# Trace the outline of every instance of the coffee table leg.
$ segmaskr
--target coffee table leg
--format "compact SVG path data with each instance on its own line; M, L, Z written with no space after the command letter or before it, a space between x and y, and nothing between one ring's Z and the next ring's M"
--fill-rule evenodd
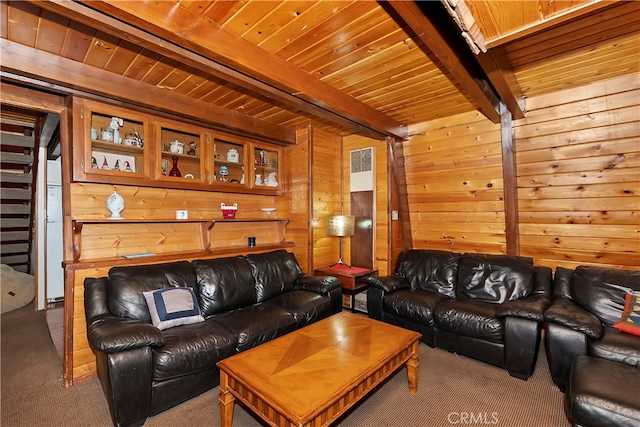
M419 342L417 341L412 344L412 355L406 364L408 380L409 388L411 394L417 394L418 380L419 354Z
M221 418L221 427L231 427L234 409L235 402L235 398L228 390L228 377L227 373L222 370L220 372L220 394L219 398Z

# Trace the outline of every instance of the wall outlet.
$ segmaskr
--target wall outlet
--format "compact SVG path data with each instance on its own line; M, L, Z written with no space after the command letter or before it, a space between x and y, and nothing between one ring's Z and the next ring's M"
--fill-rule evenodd
M391 217L392 215L392 220L396 220L396 222L399 218L399 212L396 210L392 210L392 214Z
M176 210L176 219L179 220L187 220L188 218L188 210Z

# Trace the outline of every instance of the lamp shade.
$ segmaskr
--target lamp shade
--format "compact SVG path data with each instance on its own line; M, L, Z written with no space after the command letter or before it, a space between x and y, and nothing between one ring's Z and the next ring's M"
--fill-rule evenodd
M327 218L327 234L330 236L337 236L341 237L346 236L354 236L354 229L355 217L352 215L338 215L336 216L331 216Z

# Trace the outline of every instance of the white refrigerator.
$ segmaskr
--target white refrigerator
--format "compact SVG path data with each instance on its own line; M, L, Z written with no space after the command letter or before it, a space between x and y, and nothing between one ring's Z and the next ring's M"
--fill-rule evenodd
M62 206L61 173L60 159L56 161L47 160L47 190L46 213L47 222L46 227L46 297L48 303L61 301L64 297L64 271L62 267L63 253Z

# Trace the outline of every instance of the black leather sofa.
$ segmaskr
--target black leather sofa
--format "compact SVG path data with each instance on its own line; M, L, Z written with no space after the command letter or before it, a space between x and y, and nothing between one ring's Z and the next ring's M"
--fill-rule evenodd
M85 279L85 306L88 340L96 355L97 371L116 427L143 425L148 416L152 416L219 385L219 370L215 365L220 360L341 311L342 301L340 282L334 277L317 277L303 274L294 255L283 250L268 253L208 260L184 261L154 265L117 267L110 269L108 277ZM160 330L153 325L143 292L175 287L189 287L194 291L204 321Z
M625 294L630 291L640 291L640 271L636 271L588 266L580 266L573 270L557 266L553 281L553 302L544 314L547 325L545 342L553 381L563 392L565 387L573 359L578 356L592 356L640 367L640 337L619 331L613 327L623 313Z
M526 380L533 372L540 341L540 333L544 310L550 305L552 274L550 268L534 266L532 259L524 257L468 253L462 254L443 251L413 249L400 254L393 274L389 276L368 278L367 304L369 317L420 332L425 343L486 362L508 370L510 375Z
M553 304L545 311L546 329L545 345L553 381L565 395L568 416L574 425L587 426L614 425L640 425L640 403L638 387L640 383L640 336L622 332L613 327L623 314L626 293L640 290L640 271L636 271L586 266L578 266L575 270L557 267L554 277Z

